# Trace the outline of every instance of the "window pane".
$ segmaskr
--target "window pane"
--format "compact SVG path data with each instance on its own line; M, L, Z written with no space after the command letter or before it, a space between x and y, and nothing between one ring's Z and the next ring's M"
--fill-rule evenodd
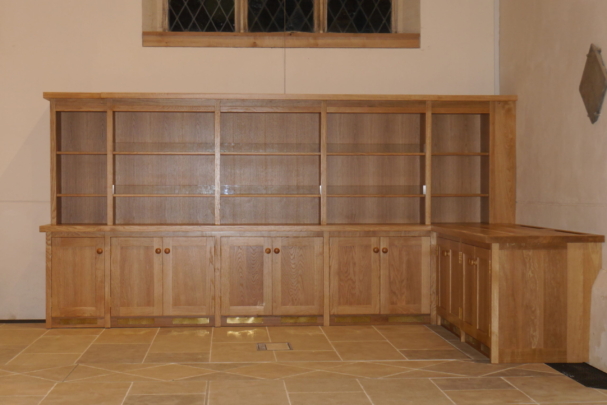
M169 0L169 31L217 32L234 32L234 0Z
M328 32L349 33L391 33L391 0L328 0L327 20Z
M289 31L310 32L314 32L314 0L248 0L248 32L280 32Z

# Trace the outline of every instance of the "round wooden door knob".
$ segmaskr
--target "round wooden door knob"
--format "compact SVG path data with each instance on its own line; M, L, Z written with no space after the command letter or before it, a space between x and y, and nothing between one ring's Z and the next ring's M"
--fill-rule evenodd
M159 248L156 248L155 251L156 254L159 254L163 251Z
M275 254L279 254L280 253L280 249L279 248L275 248L274 251Z
M266 248L265 251L266 254L270 254L271 253L271 249L270 248Z
M388 253L388 248L384 247L383 249L382 247L382 251L385 255L385 253Z
M165 254L168 254L172 251L168 248L167 248L164 250Z
M374 253L379 253L379 249L380 250L378 247L374 247L373 250Z
M96 250L97 254L101 254L103 253L103 249L101 248L99 248Z

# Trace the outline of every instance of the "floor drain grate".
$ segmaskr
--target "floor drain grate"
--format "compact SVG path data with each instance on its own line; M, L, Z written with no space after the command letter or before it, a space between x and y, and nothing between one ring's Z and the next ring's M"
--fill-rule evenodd
M286 342L284 343L257 343L257 350L260 351L286 351L293 350L290 344L291 343Z

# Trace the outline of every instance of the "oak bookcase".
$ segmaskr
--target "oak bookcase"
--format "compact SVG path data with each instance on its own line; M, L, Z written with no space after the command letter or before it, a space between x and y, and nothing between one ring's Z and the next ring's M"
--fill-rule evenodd
M501 283L509 264L500 255L508 249L532 250L531 258L512 266L512 272L527 265L531 270L552 271L533 257L546 242L568 250L570 245L588 247L575 252L583 268L577 281L593 279L600 236L526 228L515 225L516 136L514 96L405 96L106 93L44 93L51 105L51 224L40 227L47 235L47 327L107 327L228 325L257 324L340 325L366 323L442 323L497 362L510 361L580 360L587 356L587 345L570 343L530 354L527 341L505 342L508 315L498 311L508 306L500 301L514 285ZM576 302L589 303L588 284L578 283L582 288L570 293L566 283L558 286ZM590 313L584 305L577 314L583 321ZM570 310L567 304L549 319ZM529 322L545 322L536 316Z

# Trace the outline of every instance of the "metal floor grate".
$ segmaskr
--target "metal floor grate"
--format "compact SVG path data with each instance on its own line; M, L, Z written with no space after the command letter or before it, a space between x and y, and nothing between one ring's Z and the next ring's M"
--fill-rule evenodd
M285 342L283 343L257 343L257 350L260 351L286 351L293 350L289 342Z

